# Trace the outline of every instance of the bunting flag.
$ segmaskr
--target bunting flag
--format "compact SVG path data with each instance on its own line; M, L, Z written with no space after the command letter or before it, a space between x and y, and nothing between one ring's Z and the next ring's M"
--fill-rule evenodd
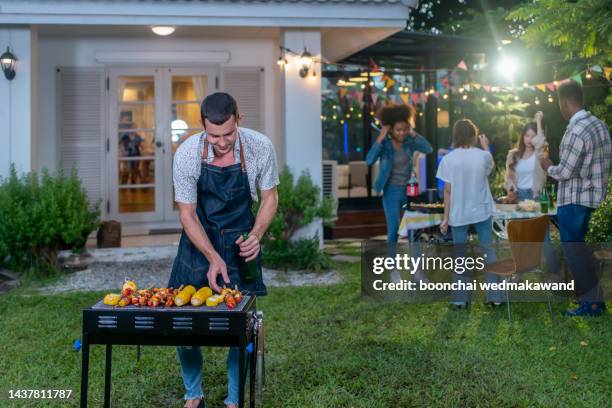
M457 68L461 69L462 70L467 71L467 69L468 69L466 64L464 60L461 60L457 66Z
M538 89L543 92L546 92L546 84L539 84L535 85L537 89Z
M552 83L550 83L546 84L546 88L548 88L551 92L555 91L555 86L554 82Z
M377 93L373 93L372 95L372 99L373 105L376 105L377 101L379 97L379 95Z
M605 70L604 71L606 79L610 80L612 76L612 68L608 67L603 69Z
M364 100L363 99L364 92L360 91L359 90L356 94L358 100L360 101Z
M492 87L488 85L484 85L483 87L485 91L490 92L491 88Z
M473 84L473 85L476 90L479 90L481 87L481 85L476 83Z
M602 69L601 66L597 65L594 65L592 68L593 71L600 73L602 73Z
M341 87L343 88L339 88L338 91L339 99L341 99L345 96L346 92L347 92L345 88Z
M402 93L401 98L404 104L408 104L409 102L409 95L407 94L403 94Z
M449 81L447 77L445 77L442 81L441 85L443 89L447 89L449 86Z
M438 98L439 98L440 92L436 91L437 92L434 92L435 97Z
M577 75L571 77L571 79L572 79L582 85L582 79L581 74L577 74Z
M415 93L413 93L412 95L411 93L411 98L414 105L418 104L419 102L419 94Z

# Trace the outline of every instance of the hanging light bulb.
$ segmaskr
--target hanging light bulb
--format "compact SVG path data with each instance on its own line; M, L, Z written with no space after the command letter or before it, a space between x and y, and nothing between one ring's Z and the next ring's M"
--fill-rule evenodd
M459 93L462 93L466 90L462 87L460 88L459 89Z
M519 101L519 96L515 95L514 98L515 101Z
M448 94L444 94L443 97L443 99L446 99L444 100L448 99Z
M586 79L591 79L592 77L591 71L592 70L588 69L585 75Z
M536 105L539 105L540 103L539 99L536 98L534 102Z
M552 95L549 95L548 98L548 102L552 103L554 100Z
M528 83L526 82L524 82L523 85L524 88L527 88L528 87Z
M462 97L463 100L467 100L468 96L467 94L464 94Z
M482 97L481 100L482 102L486 102L487 100L487 98L486 97Z

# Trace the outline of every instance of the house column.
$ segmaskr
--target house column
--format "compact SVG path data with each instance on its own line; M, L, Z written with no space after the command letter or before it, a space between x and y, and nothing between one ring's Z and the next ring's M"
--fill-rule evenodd
M295 52L298 56L286 54L288 64L284 67L281 83L283 107L282 124L284 139L284 161L297 179L303 171L308 171L314 183L322 187L322 136L321 113L321 65L317 63L310 65L308 74L302 78L299 72L301 67L299 55L306 49L317 60L321 55L321 36L319 31L315 30L295 29L288 29L281 34L281 45ZM322 243L323 232L321 220L319 220L299 230L294 237L313 237L317 232Z
M17 59L15 70L17 75L10 81L5 78L4 73L0 72L0 135L0 176L5 177L10 173L10 165L14 164L18 172L28 172L36 167L35 146L35 125L32 121L35 117L35 72L36 66L34 61L36 50L36 32L29 27L12 26L7 28L0 28L0 54L6 51L7 45Z

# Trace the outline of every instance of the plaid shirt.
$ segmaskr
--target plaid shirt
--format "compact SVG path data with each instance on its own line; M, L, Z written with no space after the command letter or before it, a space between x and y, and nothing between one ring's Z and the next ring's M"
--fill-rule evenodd
M597 208L606 196L607 185L610 165L612 158L612 145L607 125L588 112L581 110L572 116L560 145L560 161L558 165L549 167L548 174L559 181L557 200L557 206L575 204L593 208Z

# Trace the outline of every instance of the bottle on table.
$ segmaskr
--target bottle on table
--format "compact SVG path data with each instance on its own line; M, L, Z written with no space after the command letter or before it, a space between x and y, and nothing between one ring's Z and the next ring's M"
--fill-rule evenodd
M547 214L549 209L549 196L546 188L545 187L541 189L540 196L540 212L543 214Z
M410 197L417 197L419 194L419 185L416 176L414 172L412 172L411 177L409 181L407 186L406 195Z
M255 259L253 260L244 262L243 279L246 281L254 281L257 277L257 260ZM249 232L244 232L242 235L243 240L246 241L249 236Z

